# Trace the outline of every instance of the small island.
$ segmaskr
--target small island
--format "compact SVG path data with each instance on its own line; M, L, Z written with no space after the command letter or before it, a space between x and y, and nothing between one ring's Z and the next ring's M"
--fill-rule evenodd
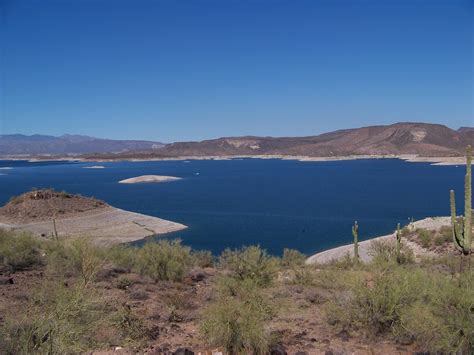
M142 176L141 176L125 179L118 182L124 184L145 183L149 183L164 182L180 180L182 179L178 177L169 176L153 175L144 175Z
M82 167L85 169L104 169L105 167L101 165L95 165L93 166L88 166Z

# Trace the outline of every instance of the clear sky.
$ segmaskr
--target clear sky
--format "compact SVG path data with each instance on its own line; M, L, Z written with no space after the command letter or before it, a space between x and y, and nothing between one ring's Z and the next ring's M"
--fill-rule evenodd
M222 136L251 135L293 136L316 134L336 129L406 121L418 121L442 123L454 128L464 125L473 125L473 0L154 0L0 0L1 55L0 68L1 91L0 133L83 134L111 138L151 139L160 141L197 140Z

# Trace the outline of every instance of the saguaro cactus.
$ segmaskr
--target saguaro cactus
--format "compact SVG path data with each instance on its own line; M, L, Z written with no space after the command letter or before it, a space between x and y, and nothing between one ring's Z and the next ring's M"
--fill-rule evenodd
M467 169L465 177L465 194L464 198L465 206L464 216L458 219L456 213L455 195L453 190L450 191L450 199L451 217L452 231L454 243L457 249L461 251L463 255L468 256L471 252L472 230L471 231L472 225L471 221L472 217L472 194L471 190L472 186L472 172L471 168L472 158L472 149L470 145L466 148L466 169Z
M401 236L400 223L397 224L396 239L396 255L397 263L401 264L401 255L400 257L401 249Z
M352 232L354 240L354 258L356 261L357 262L359 261L359 257L358 238L358 231L359 227L357 222L356 220L353 227L352 225Z

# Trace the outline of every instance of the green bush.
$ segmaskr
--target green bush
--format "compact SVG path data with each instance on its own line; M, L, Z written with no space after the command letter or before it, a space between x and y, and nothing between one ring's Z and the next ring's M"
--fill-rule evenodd
M214 263L214 258L211 252L209 251L203 251L199 250L201 251L193 251L192 253L193 261L194 259L193 264L202 268L211 267L213 267Z
M274 340L265 325L273 315L273 308L267 303L266 298L262 294L258 284L252 279L239 280L234 278L225 278L220 281L217 298L204 310L200 328L201 332L210 345L215 346L224 346L229 353L236 354L240 353L255 354L267 354L270 346Z
M133 313L129 305L122 305L114 314L112 318L112 322L119 330L121 334L120 341L126 344L137 345L144 345L145 340L149 337L148 330L145 326L143 320Z
M42 256L41 245L40 241L36 238L28 234L22 233L17 233L1 230L0 231L0 265L11 271L15 271L27 269L35 266L42 265L44 261Z
M326 265L334 268L346 270L355 268L359 267L363 264L357 261L353 256L352 257L348 251L342 258L333 259L326 264Z
M424 248L428 248L431 246L432 234L431 232L425 229L418 229L417 232L417 234L421 244Z
M107 318L110 312L100 298L91 289L86 289L80 285L73 287L67 287L61 282L48 283L38 290L22 316L11 314L6 317L5 324L0 329L0 347L7 354L64 354L81 353L108 343L105 339L99 339L100 328L107 328Z
M435 239L434 240L435 244L438 246L444 245L445 243L449 243L453 240L451 227L447 226L443 226L438 232Z
M408 225L409 226L404 226L401 230L401 236L403 237L407 237L412 234L412 227Z
M122 276L117 279L115 283L116 287L119 289L125 290L129 288L133 283L130 279L124 276Z
M304 265L307 257L302 253L297 250L284 248L286 249L283 250L283 255L281 261L281 263L282 267L287 268L295 268L300 267Z
M225 250L220 257L220 266L232 272L234 276L242 280L247 278L253 280L258 284L262 286L270 285L278 269L278 260L272 256L268 255L266 251L257 246L251 246L236 250Z
M192 263L192 258L190 252L190 248L182 245L180 240L175 240L171 241L167 240L162 240L155 242L147 242L142 248L137 250L136 257L137 255L136 266L140 273L150 277L155 281L165 280L180 281L188 270Z
M416 268L399 267L387 270L375 275L371 281L361 280L347 288L345 297L336 298L329 303L326 314L330 323L346 329L355 328L363 331L370 336L376 336L382 333L390 333L398 338L413 339L425 349L435 352L454 353L459 350L470 354L474 349L474 315L472 311L472 301L474 297L474 278L472 274L462 275L460 280L453 279L448 275L439 272L427 271Z
M97 273L103 265L104 261L102 249L94 245L87 239L73 239L75 240L56 241L48 243L46 253L48 270L57 276L71 276L69 275L79 276L85 285L92 281Z
M382 266L384 265L389 266L392 264L397 263L396 244L395 240L378 240L376 239L371 242L369 246L368 253L372 258L372 262L377 265ZM402 242L401 241L400 256L400 264L408 264L414 262L414 256L413 251Z
M136 257L138 249L134 247L122 245L116 245L104 250L105 255L105 259L115 265L130 270L135 266L136 262Z
M429 285L418 301L401 311L400 321L395 330L399 335L413 337L423 348L435 353L454 353L469 354L474 353L474 314L473 310L474 290L474 275L472 271L461 276L457 281L447 277L431 276L425 275L425 281Z

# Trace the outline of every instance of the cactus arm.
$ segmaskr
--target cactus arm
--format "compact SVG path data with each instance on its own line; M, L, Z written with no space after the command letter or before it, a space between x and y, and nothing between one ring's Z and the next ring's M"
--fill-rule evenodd
M452 189L450 192L450 197L451 217L451 221L453 240L455 246L458 250L462 251L463 249L463 232L462 223L458 222L456 214L455 195L454 191Z

